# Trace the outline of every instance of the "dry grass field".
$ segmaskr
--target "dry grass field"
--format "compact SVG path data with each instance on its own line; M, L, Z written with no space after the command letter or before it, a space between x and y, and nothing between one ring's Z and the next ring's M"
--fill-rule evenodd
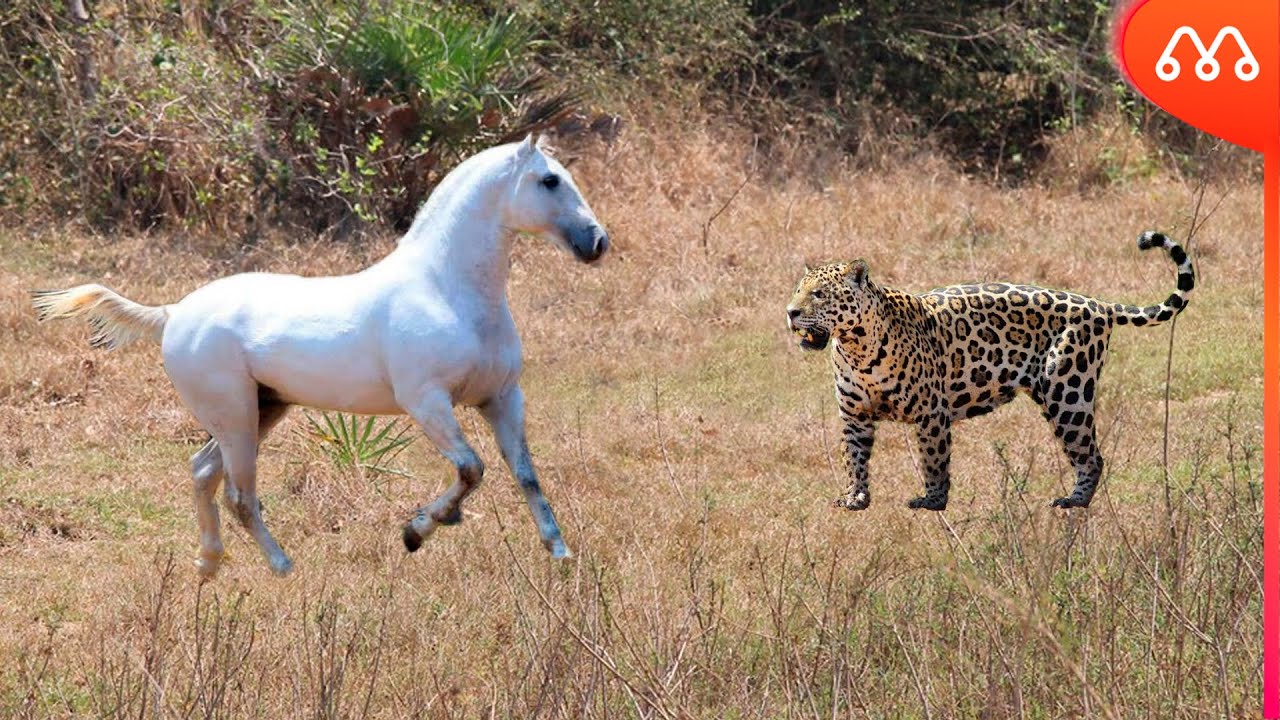
M856 515L829 506L843 488L828 359L801 351L785 329L783 309L805 262L864 256L878 281L917 291L962 280L1003 279L1065 287L1114 300L1152 303L1169 295L1175 271L1166 257L1136 250L1137 233L1154 227L1186 239L1195 187L1164 170L1105 185L1063 181L1005 190L966 178L926 156L863 172L833 169L781 184L754 175L729 205L752 145L694 134L668 146L637 134L572 166L578 181L615 240L614 253L590 269L534 239L518 244L509 295L525 343L530 445L575 560L551 562L480 418L467 410L459 418L490 468L458 527L442 529L411 557L401 548L400 522L452 479L449 466L419 440L393 462L405 475L336 470L297 411L265 442L260 479L266 521L298 566L291 578L274 578L245 532L227 525L228 561L215 581L200 587L192 565L197 545L186 460L205 439L170 389L154 345L97 353L83 324L35 325L26 290L97 280L145 303L168 302L220 275L254 269L322 274L355 270L388 250L391 237L354 244L269 240L250 246L178 236L95 237L73 226L0 231L0 662L0 716L175 718L635 717L640 718L1236 718L1257 716L1261 682L1261 183L1240 179L1209 182L1201 214L1217 206L1193 244L1200 284L1175 328L1116 328L1099 401L1107 475L1091 509L1066 513L1048 507L1072 480L1048 426L1028 399L957 427L951 506L941 515L905 509L921 486L910 428L883 423L872 462L874 505ZM1172 385L1164 386L1172 332Z

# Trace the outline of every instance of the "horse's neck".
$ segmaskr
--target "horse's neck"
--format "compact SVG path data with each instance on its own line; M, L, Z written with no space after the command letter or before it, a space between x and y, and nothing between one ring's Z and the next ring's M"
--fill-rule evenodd
M511 237L503 228L496 211L504 185L501 179L477 180L473 174L469 177L449 178L437 188L395 250L382 262L410 270L409 277L420 277L448 295L456 303L465 302L483 310L495 310L505 305Z

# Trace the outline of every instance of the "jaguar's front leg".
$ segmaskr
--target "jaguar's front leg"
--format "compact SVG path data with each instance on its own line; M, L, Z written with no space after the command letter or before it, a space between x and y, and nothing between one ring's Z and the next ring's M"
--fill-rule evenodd
M874 422L868 417L857 415L844 415L845 424L842 443L846 472L850 479L850 483L844 494L833 502L835 506L851 510L861 510L870 506L868 463L874 440Z
M938 413L922 418L917 424L917 436L925 477L925 495L908 501L908 507L914 509L945 510L948 502L950 484L949 465L951 450L951 419L946 415Z

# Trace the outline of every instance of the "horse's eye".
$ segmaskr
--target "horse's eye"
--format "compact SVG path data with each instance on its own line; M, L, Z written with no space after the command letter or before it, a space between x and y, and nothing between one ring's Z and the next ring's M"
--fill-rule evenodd
M559 177L554 174L549 174L541 179L540 184L549 190L553 190L559 185L560 181Z

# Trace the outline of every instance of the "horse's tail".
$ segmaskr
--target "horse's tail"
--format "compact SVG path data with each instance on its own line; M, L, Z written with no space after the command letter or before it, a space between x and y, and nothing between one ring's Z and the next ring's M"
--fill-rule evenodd
M167 309L163 306L146 306L127 299L109 289L97 284L87 284L64 290L32 292L32 301L40 322L85 315L93 331L91 346L112 349L123 346L143 337L159 340L168 319Z

